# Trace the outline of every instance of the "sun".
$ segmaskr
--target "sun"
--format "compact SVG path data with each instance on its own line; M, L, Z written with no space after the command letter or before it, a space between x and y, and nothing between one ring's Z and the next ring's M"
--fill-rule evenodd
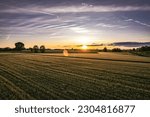
M83 49L85 50L89 48L88 47L87 45L83 45L82 48Z

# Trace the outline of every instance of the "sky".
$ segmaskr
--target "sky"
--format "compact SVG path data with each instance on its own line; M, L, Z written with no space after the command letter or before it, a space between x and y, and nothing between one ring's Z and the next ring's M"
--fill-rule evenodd
M35 45L44 45L49 48L63 48L68 47L74 45L85 45L105 43L122 42L150 42L150 0L0 0L0 47L14 47L14 43L19 41L25 43L25 47L32 47Z

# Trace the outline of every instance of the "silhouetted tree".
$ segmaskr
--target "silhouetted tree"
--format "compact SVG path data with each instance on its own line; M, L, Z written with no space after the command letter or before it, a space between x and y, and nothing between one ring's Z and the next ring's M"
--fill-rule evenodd
M20 50L26 49L24 47L24 43L20 42L16 42L18 43L15 43L15 50L22 51Z
M29 49L32 53L33 52L33 48L30 47Z
M120 52L123 51L119 48L114 48L113 47L112 52Z
M135 47L134 49L133 47L132 51L136 51Z
M144 46L137 49L140 51L150 51L150 46Z
M43 53L45 52L45 46L43 45L41 46L40 47L40 52Z
M107 52L107 48L105 46L103 50L105 52Z
M34 45L33 50L34 53L38 53L39 47L36 45Z

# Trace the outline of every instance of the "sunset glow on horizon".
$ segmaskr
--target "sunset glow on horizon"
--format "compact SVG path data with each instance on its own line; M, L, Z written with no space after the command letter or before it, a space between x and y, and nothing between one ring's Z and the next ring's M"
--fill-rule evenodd
M89 48L88 47L87 45L83 45L82 48L83 49L85 50Z

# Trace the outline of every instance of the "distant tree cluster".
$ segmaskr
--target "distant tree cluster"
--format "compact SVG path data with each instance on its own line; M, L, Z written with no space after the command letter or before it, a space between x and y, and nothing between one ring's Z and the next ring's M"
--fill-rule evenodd
M150 46L144 46L137 49L137 50L142 52L145 51L150 51Z
M150 51L150 46L143 46L139 48L134 48L131 50L129 51L138 52L143 52Z
M143 46L139 48L135 49L134 47L130 52L137 55L142 56L150 57L150 46Z
M31 51L35 53L38 53L40 51L42 53L44 53L46 49L44 45L41 45L39 49L38 45L34 45L33 49Z
M110 51L115 52L121 52L123 51L119 48L113 48L112 50L108 50L107 47L104 47L102 51L105 52L112 52Z
M0 48L0 51L11 51L14 50L8 47L4 48Z
M28 49L32 51L30 52L38 53L39 52L44 53L45 51L45 46L43 45L41 45L39 49L38 45L34 45L33 48L30 48ZM24 43L20 42L16 42L18 43L15 43L15 50L20 51L25 49L25 47Z
M15 46L15 48L5 47L7 48L0 48L0 52L11 52L9 51L16 52L21 52L21 51L25 52L29 52L30 51L36 53L40 53L38 52L43 53L45 53L46 49L44 45L42 45L39 47L38 45L34 45L32 49L31 47L29 48L25 48L25 44L22 42L18 42L14 44Z
M119 48L114 48L113 47L112 52L120 52L123 51Z

